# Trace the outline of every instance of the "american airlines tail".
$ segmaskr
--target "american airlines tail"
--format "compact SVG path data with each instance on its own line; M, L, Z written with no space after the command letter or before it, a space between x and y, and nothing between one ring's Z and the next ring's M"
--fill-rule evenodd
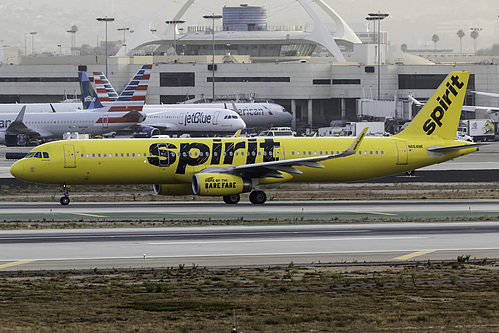
M407 127L401 132L395 136L402 138L421 137L423 136L429 139L434 139L455 140L465 96L470 73L468 72L451 72L424 106Z
M85 72L79 72L81 95L81 99L85 109L93 109L105 112L127 112L134 111L138 112L142 111L144 105L152 68L152 65L143 65L138 71L120 95L113 101L105 106L102 105L101 101L106 101L100 99L99 94L95 92L91 85ZM97 85L97 90L101 89L101 81ZM109 96L106 96L107 100L109 100Z
M98 98L103 102L112 102L118 99L118 94L107 78L103 72L93 72L94 79L94 83L96 88Z

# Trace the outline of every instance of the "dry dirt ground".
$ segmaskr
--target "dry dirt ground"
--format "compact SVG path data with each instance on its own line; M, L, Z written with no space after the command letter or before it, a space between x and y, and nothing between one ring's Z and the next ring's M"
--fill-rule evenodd
M438 263L428 262L391 266L386 264L367 266L319 265L306 267L296 266L292 263L285 267L250 267L207 269L198 266L143 270L131 270L48 272L0 272L0 331L5 332L230 332L235 321L239 332L499 332L499 262L474 259L462 255L453 262Z

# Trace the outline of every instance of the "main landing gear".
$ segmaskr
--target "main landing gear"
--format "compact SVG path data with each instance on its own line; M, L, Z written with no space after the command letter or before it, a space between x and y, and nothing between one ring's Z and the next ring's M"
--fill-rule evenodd
M60 198L60 201L61 205L68 205L70 202L69 195L70 185L68 185L64 184L63 186L62 184L63 193L63 197Z
M252 192L251 192L249 196L250 202L253 204L261 204L265 203L267 198L265 192L264 192L260 190L256 190ZM238 194L232 194L234 195L223 196L223 199L226 204L237 204L240 200L240 195Z
M253 204L262 204L266 202L267 198L265 192L264 192L260 190L256 190L252 192L251 192L249 196L250 202Z

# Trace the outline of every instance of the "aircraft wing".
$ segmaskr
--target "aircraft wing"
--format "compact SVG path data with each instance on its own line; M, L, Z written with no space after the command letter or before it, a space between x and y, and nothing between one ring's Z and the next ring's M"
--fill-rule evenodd
M499 94L495 93L480 92L478 91L472 91L473 93L485 96L494 97L499 98Z
M11 134L22 134L35 135L39 135L39 133L33 130L28 127L23 123L23 119L25 114L26 108L24 105L14 121L5 129L5 132Z
M128 121L135 122L139 123L144 121L146 119L146 115L145 115L138 111L134 110L135 111L131 111L124 115L123 118Z
M178 130L178 127L176 125L169 123L149 123L144 125L142 124L138 124L139 127L144 128L151 127L158 128L161 132L166 131L174 131Z
M341 158L356 154L361 143L368 129L367 126L357 137L347 149L341 153L336 155L331 155L293 159L273 161L250 164L238 165L219 168L208 168L201 171L201 173L209 173L213 172L235 174L242 174L251 178L271 177L276 178L283 178L281 172L292 174L302 174L302 172L294 167L299 166L303 166L315 168L324 168L324 165L317 163L319 162L332 159Z
M499 108L497 107L476 106L463 106L462 110L465 111L469 111L474 112L477 110L483 110L487 112L485 113L494 113L499 112Z

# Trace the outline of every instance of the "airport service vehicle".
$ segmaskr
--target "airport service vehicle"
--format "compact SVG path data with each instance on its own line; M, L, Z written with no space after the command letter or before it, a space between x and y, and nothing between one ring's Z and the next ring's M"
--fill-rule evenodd
M9 145L17 145L21 136L45 140L52 139L61 139L66 132L77 132L81 134L101 135L128 127L144 120L143 116L140 112L144 106L152 65L143 65L132 80L134 84L129 86L114 102L105 107L100 104L94 93L87 76L84 72L78 73L82 84L82 98L87 110L78 112L35 113L25 114L26 109L24 105L18 114L0 114L0 142Z
M287 182L342 182L368 179L406 172L430 165L443 162L477 151L477 144L469 142L455 140L459 120L469 77L469 72L451 72L431 98L407 127L396 135L388 137L365 137L367 128L356 137L299 137L163 138L137 139L73 140L53 142L38 146L30 151L26 157L13 164L10 171L15 178L31 182L61 185L64 191L60 201L64 206L70 202L68 191L69 186L83 184L152 184L155 193L165 195L221 196L227 204L239 203L241 193L250 192L249 198L252 204L263 204L266 200L266 193L260 189L260 185Z
M473 141L478 142L495 141L495 122L491 119L473 119L471 120L465 120L461 121L458 130L460 132L471 137Z
M352 122L346 124L345 128L340 132L340 136L355 136L362 132L364 128L368 128L368 131L366 135L373 136L383 136L385 127L383 122Z

